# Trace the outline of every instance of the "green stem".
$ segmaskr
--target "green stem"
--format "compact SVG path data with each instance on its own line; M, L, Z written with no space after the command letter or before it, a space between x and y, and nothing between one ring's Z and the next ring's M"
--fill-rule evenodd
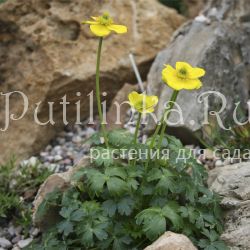
M163 124L161 128L160 138L158 144L158 148L162 147L161 146L164 134L165 131L167 126L167 121L171 113L171 111L173 107L179 93L179 91L175 90L173 91L175 92L173 92L171 97L169 106L167 107L166 107L163 117Z
M134 136L134 144L138 143L137 142L137 139L139 131L141 120L142 115L143 114L139 113L139 116L137 121L136 128Z
M134 136L134 144L138 143L137 142L138 135L141 121L142 115L142 113L139 113L139 116L137 121L136 128ZM135 166L136 162L136 158L135 160L134 158L133 163L132 165Z
M101 126L102 134L103 135L105 144L107 148L109 147L105 124L103 122L103 116L101 103L100 88L100 67L101 53L103 38L101 37L100 36L98 50L97 55L96 72L96 98L98 110L99 118Z
M147 173L148 168L149 164L149 160L150 152L154 147L155 141L161 127L161 133L158 146L158 148L160 144L161 145L164 133L164 132L166 129L167 124L165 121L165 118L167 118L166 120L167 120L169 116L171 112L170 112L173 107L175 101L176 101L179 91L174 90L174 91L171 97L170 101L170 105L165 109L162 117L160 121L160 123L158 123L155 131L153 135L152 140L149 146L149 151L145 167L145 173Z

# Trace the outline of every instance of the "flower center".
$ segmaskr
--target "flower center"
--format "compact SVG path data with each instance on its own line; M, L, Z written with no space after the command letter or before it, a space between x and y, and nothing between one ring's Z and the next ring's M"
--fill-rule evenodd
M103 25L111 25L113 22L112 18L110 17L109 13L104 13L103 15L98 17L98 22Z
M188 73L186 68L181 68L178 72L178 76L181 78L187 78Z

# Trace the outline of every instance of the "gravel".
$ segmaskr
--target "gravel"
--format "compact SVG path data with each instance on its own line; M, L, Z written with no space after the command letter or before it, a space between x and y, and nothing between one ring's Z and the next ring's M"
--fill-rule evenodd
M5 238L0 238L0 245L3 249L4 248L8 249L12 247L12 245L10 241Z

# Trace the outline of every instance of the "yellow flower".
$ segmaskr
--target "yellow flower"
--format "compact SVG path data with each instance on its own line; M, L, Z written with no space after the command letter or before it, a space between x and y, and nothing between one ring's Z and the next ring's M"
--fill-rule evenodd
M185 90L199 89L202 85L202 83L199 78L205 75L205 70L201 68L195 68L193 67L189 64L185 62L177 62L176 65L176 69L175 69L170 65L164 65L166 66L162 71L162 80L172 88L176 90L187 89Z
M93 21L84 21L83 24L90 24L90 29L94 35L98 36L99 37L103 37L108 35L113 31L119 34L126 33L127 31L127 27L123 25L120 25L114 24L113 20L110 16L109 13L105 13L101 16L97 17L92 17Z
M154 111L154 107L157 105L158 101L158 97L156 96L149 96L142 94L136 93L138 92L133 91L128 95L129 103L131 106L139 112L142 113L151 113Z

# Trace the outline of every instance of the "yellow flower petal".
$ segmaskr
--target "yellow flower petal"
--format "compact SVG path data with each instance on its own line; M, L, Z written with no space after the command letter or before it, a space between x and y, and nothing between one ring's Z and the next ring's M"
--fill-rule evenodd
M176 70L179 71L183 69L185 69L187 72L187 78L192 79L196 79L201 77L205 75L205 70L201 68L192 67L191 65L185 62L176 62Z
M193 67L189 64L185 62L176 62L176 70L178 71L184 68L188 71L190 71L192 68Z
M175 75L176 77L177 73L176 70L170 65L166 65L166 69L165 67L162 71L162 78L165 83L169 82L168 81L168 79L167 79L169 75Z
M90 25L90 28L92 32L93 33L97 36L102 37L109 35L111 31L109 29L108 30L106 26L99 24L93 24L95 25Z
M196 79L201 77L205 75L205 70L201 68L193 68L189 73L189 78L192 79Z
M139 98L139 94L137 92L133 91L134 92L131 92L128 96L129 101L131 106L135 105L133 104L137 102L135 101Z
M119 25L111 24L113 25L109 25L106 27L110 30L115 32L119 34L126 33L127 31L127 27L123 25Z
M162 80L168 85L172 88L176 90L187 89L185 90L199 89L202 85L201 80L200 82L199 77L203 76L205 74L205 70L204 70L200 68L194 68L189 64L185 62L177 62L176 65L176 69L175 69L170 65L164 65L166 66L162 71Z
M157 105L158 101L158 97L156 96L148 96L144 94L138 94L138 93L134 91L130 93L128 97L130 105L139 112L142 113L150 113L154 111L154 107Z
M195 89L199 89L202 85L201 81L198 79L185 79L179 78L179 77L175 75L167 74L164 79L167 84L172 88L176 90L180 90L184 89L189 90Z

